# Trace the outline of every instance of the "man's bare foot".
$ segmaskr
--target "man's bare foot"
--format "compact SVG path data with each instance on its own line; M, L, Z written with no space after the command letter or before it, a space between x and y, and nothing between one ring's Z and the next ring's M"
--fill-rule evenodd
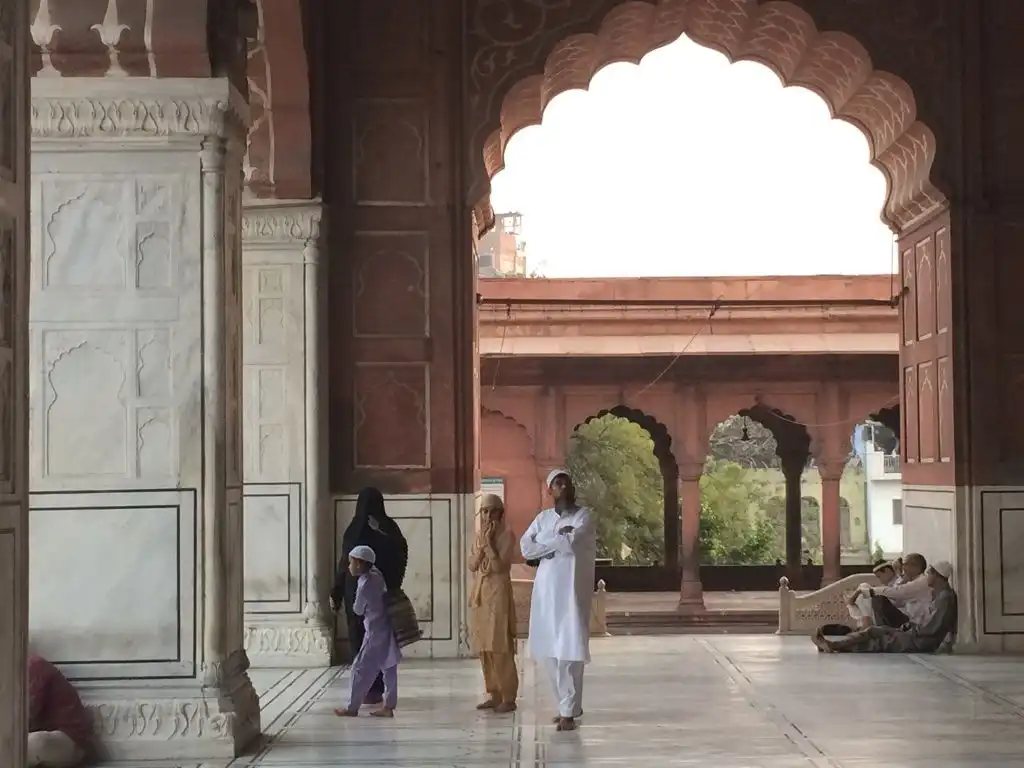
M576 721L572 718L560 717L556 729L558 731L571 731L576 729Z
M358 717L359 713L357 709L339 708L334 710L334 714L339 717Z
M825 653L832 653L833 650L829 642L819 630L811 637L812 641L819 651Z
M514 711L518 708L515 702L501 702L494 707L494 712L501 714L509 713Z
M371 717L386 718L394 718L394 708L384 707L370 713Z
M477 705L476 708L478 710L486 710L495 709L499 703L493 699L489 699Z

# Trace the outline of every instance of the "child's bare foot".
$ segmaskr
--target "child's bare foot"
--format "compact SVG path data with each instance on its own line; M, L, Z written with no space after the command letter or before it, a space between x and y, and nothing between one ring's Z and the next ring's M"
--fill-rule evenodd
M394 708L384 707L370 713L371 717L388 718L394 718Z
M358 717L359 713L357 709L356 710L345 708L338 708L334 710L334 714L339 717Z
M576 729L576 721L572 718L560 717L557 725L556 730L561 731L571 731Z
M495 700L489 699L477 705L476 708L478 710L484 710L495 709L498 704Z
M517 706L515 702L502 702L493 707L496 713L503 714L512 712L516 710Z

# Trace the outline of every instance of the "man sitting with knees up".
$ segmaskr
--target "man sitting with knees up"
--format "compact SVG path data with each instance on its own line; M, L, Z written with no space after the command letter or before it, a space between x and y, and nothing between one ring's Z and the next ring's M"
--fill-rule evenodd
M957 624L957 597L951 586L952 566L947 562L939 562L928 568L924 576L934 596L927 616L921 623L909 622L899 628L873 626L859 630L837 640L827 640L820 628L811 639L821 652L834 653L850 652L857 653L934 653L942 646L948 636L955 632Z
M934 592L929 585L926 560L921 554L913 553L905 556L903 564L904 582L896 585L872 587L860 592L869 598L874 625L897 628L909 623L919 624L924 622L929 615Z
M93 727L92 719L82 703L75 688L53 664L38 655L31 655L28 662L29 702L29 731L27 743L28 768L74 768L84 763L92 751Z

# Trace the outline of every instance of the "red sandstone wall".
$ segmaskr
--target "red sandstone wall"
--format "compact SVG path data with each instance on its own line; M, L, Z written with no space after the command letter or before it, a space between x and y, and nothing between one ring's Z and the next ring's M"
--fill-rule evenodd
M505 485L506 514L510 527L520 537L547 499L542 498L541 487L531 439L523 426L497 412L485 410L481 417L481 476L488 478L503 478Z

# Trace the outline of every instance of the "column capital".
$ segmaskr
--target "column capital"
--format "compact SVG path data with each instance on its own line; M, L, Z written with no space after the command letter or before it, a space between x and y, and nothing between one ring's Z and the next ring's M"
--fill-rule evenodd
M679 478L681 482L690 482L699 481L703 474L705 463L704 461L683 461L678 464Z
M794 475L800 477L807 465L808 455L806 451L786 451L788 452L777 453L781 462L783 474L788 478Z
M838 482L841 478L846 466L845 460L831 459L833 460L819 460L817 463L817 468L820 476L823 482Z

